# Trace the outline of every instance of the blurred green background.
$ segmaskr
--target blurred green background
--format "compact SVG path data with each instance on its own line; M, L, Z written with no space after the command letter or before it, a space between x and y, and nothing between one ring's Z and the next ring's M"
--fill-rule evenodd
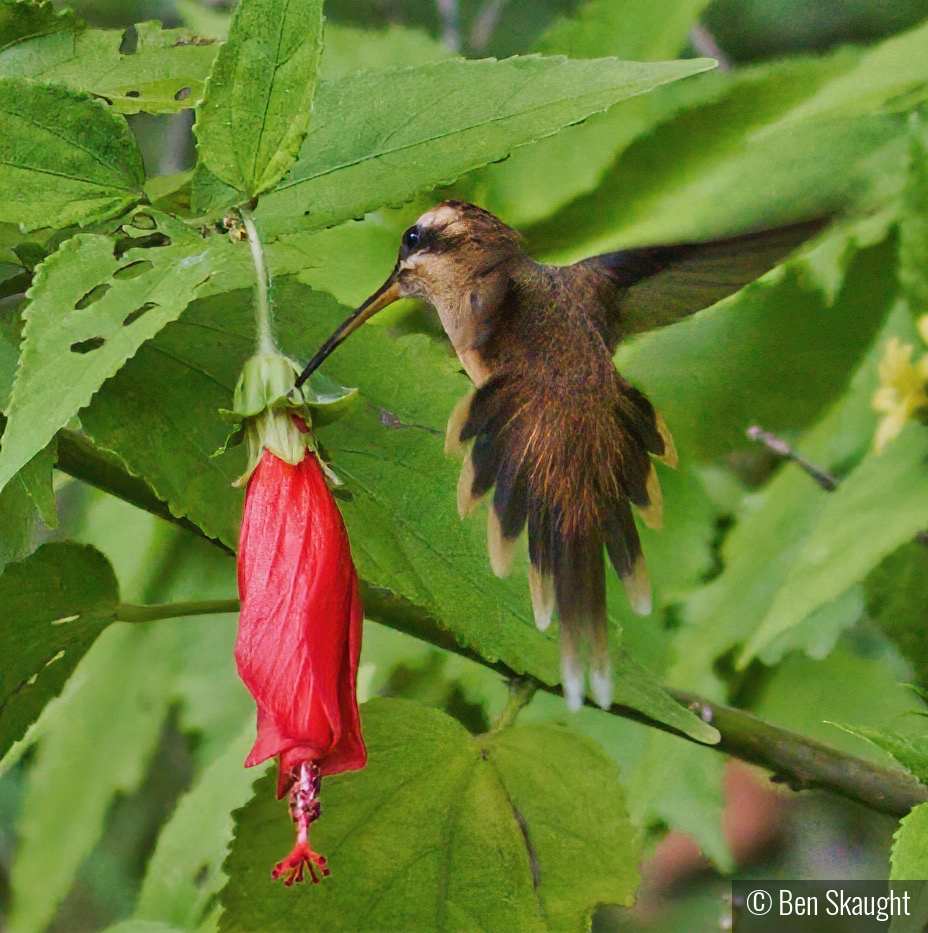
M129 916L209 929L217 914L216 892L231 809L244 803L255 775L240 768L252 728L252 702L233 672L234 615L108 628L18 751L18 760L0 777L0 911L9 907L11 886L20 894L15 930L99 931ZM725 172L726 120L759 124L839 69L845 44L872 45L928 18L928 3L920 0L719 0L678 5L702 13L669 55L718 54L723 69L747 76L731 99L721 99L728 77L713 75L601 117L457 183L452 192L480 200L523 229L537 254L565 260L625 242L730 232L717 193L698 193L676 214L647 192L636 202L638 177L683 178L696 158L686 145L713 146ZM897 590L892 566L883 569L892 585L859 587L823 621L824 645L782 640L738 672L734 656L686 636L681 601L691 621L740 604L735 596L692 595L727 559L720 549L746 502L748 511L779 495L784 505L804 496L805 476L770 486L779 464L737 436L684 423L677 438L686 461L699 456L703 463L666 480L668 503L681 506L665 537L645 541L664 608L653 621L623 616L625 642L663 673L676 651L713 687L724 682L730 699L786 726L866 754L866 746L822 721L921 729L918 699L895 686L925 676L918 626L924 622L928 561L913 545L894 554L914 587L896 632L878 626L885 603ZM722 929L728 869L743 875L852 878L885 877L894 820L821 795L794 796L751 768L722 766L720 756L587 709L571 723L598 741L622 766L633 814L645 832L647 853L640 905L632 912L603 908L594 928L689 933ZM398 26L409 28L402 65L459 52L474 57L531 53L559 20L583 6L573 0L328 0L327 76L386 65L354 30ZM93 543L113 561L126 601L147 602L234 597L234 560L192 536L68 478L58 479L60 526L53 535ZM367 625L361 675L362 694L401 696L440 706L475 732L486 729L506 702L506 686L488 670L378 626ZM799 409L792 437L839 469L859 456L874 423L868 407L879 352L873 349L848 393L821 356L832 338L826 334L796 363L822 367L820 393ZM216 37L228 27L228 4L195 0L89 0L68 5L93 24L118 29L149 18ZM357 301L383 277L402 227L434 196L375 217L365 244L370 268L323 270L340 300ZM192 166L191 113L168 117L132 117L151 173L166 174ZM876 233L854 232L867 263L853 307L873 324L847 352L864 352L887 310L885 225ZM757 216L774 221L796 206L791 191L757 191ZM566 719L560 699L540 695L524 715L525 721ZM635 57L634 40L604 34L602 53ZM421 310L408 310L392 327L436 331ZM692 104L691 122L661 130L662 120ZM666 372L650 373L655 386L679 377L679 353ZM625 160L613 186L597 187L618 158ZM623 358L633 375L643 352L632 347ZM873 173L876 203L891 176ZM626 214L590 211L586 196ZM193 882L180 885L171 874L181 863ZM130 711L123 729L113 728L114 711ZM754 75L763 77L765 93L752 96ZM549 168L569 152L563 177ZM796 282L797 318L803 311L802 283ZM608 158L595 144L609 133ZM94 676L116 669L122 677Z

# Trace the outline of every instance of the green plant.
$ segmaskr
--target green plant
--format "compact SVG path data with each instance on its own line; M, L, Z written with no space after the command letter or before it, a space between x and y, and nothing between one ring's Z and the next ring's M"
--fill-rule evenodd
M921 699L899 681L925 682L926 549L911 541L928 525L928 434L914 423L880 456L871 449L879 359L889 338L918 341L915 318L928 310L925 266L928 26L920 25L876 45L713 74L708 59L675 59L704 3L592 0L530 40L545 55L465 62L413 29L368 32L323 22L322 0L241 0L223 43L149 23L135 27L135 45L42 2L0 1L0 511L0 755L23 781L9 929L44 930L112 818L111 803L155 785L176 810L157 818L141 887L113 909L122 930L293 930L311 921L321 929L584 929L597 903L631 904L647 832L664 824L692 833L719 868L733 867L720 828L722 750L765 766L797 787L823 787L900 817L925 799ZM556 636L536 632L524 580L490 575L479 523L458 520L453 492L458 466L443 455L444 422L468 381L414 310L360 330L326 366L336 380L359 387L360 403L317 435L349 492L342 502L367 610L367 693L391 692L364 705L369 767L330 780L317 838L334 875L308 892L273 887L267 871L287 845L290 826L265 774L255 795L242 761L253 739L253 711L232 667L234 552L241 513L241 453L214 457L227 432L219 416L254 345L252 251L238 233L242 216L261 232L282 351L303 362L390 267L403 226L451 188L521 228L533 253L558 262L633 243L700 239L830 213L838 218L813 246L713 310L619 348L616 364L661 410L681 451L681 470L664 476L666 529L641 532L657 589L653 618L636 620L613 580L616 705L567 717L559 701ZM196 106L196 167L169 176L147 171L128 115L173 115ZM827 492L790 464L759 475L729 468L752 423L780 432L841 482ZM920 808L905 818L893 853L896 873L913 877L927 831ZM190 773L175 787L162 760L167 735L185 737ZM94 497L58 480L63 532L55 535L54 469L110 494ZM749 706L783 728L760 722L736 706ZM606 55L668 60L636 65Z

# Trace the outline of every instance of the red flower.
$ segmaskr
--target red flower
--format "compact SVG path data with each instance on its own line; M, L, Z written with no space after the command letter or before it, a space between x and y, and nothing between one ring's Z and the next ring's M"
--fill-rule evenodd
M363 613L346 530L315 453L308 451L299 463L291 465L265 449L248 482L238 556L238 576L241 610L235 655L239 674L257 702L257 739L245 763L251 767L273 756L279 757L278 798L291 791L291 814L298 827L297 847L274 871L274 878L286 875L286 885L302 879L304 864L315 883L314 865L328 875L324 860L308 847L308 825L319 816L318 790L321 776L364 767L367 752L361 735L356 690Z

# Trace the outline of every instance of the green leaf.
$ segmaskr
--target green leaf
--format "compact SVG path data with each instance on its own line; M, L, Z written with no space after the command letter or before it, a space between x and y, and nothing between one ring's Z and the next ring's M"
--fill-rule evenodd
M804 651L811 658L818 660L825 658L837 644L841 634L854 626L864 615L865 609L862 585L854 585L831 601L823 605L775 638L759 653L760 660L769 667L780 662L786 654L794 650Z
M227 41L222 47L212 70L205 100L197 107L197 133L200 162L218 178L250 198L274 186L293 164L309 126L321 52L322 24L322 0L242 0L236 10Z
M160 833L156 847L150 859L134 913L135 921L160 921L184 930L195 929L226 881L221 868L233 831L232 810L245 804L251 797L254 774L246 770L242 764L254 741L254 726L250 721L245 731L228 745L224 753L203 771L193 786L179 801L170 819Z
M715 660L750 639L769 611L790 571L796 566L797 556L833 494L825 491L794 464L784 464L765 487L742 501L736 514L737 522L726 538L721 551L722 573L688 599L684 612L688 624L675 640L678 660L670 677L674 685L710 694L718 688L713 668ZM909 317L903 307L897 307L880 335L866 354L851 382L850 390L819 423L792 442L800 453L826 470L840 473L862 458L872 438L874 418L870 403L876 382L878 362L886 335L894 332ZM785 633L765 647L763 655L774 659L782 648L820 647L820 633L805 622L804 617L794 619L802 630ZM871 280L861 276L861 287L869 290Z
M380 206L408 200L417 190L450 182L465 172L505 157L512 149L551 134L621 100L712 67L710 59L644 64L612 60L568 61L562 58L523 57L498 61L449 61L403 70L363 73L320 85L313 124L296 164L281 184L259 202L257 217L267 236L328 226L360 216Z
M726 874L734 870L734 859L722 830L724 758L716 753L679 741L674 737L651 730L647 738L647 751L635 774L629 790L630 812L636 825L661 826L692 836L699 846L701 852Z
M0 578L0 637L5 647L6 660L0 681L0 757L22 736L50 699L57 695L80 659L103 629L113 621L119 598L117 583L107 559L93 548L66 542L49 542L19 563L8 564Z
M742 665L781 633L861 580L886 557L928 525L928 433L921 425L913 425L882 454L870 453L827 499L811 532L796 555L794 563L760 627L748 642L740 659Z
M19 843L9 879L14 901L8 923L13 930L43 930L51 921L60 902L71 889L78 869L102 836L106 818L117 795L136 793L147 773L170 708L172 680L179 652L181 629L176 626L151 624L143 626L115 626L105 633L84 660L59 700L49 708L41 723L40 736L18 824ZM48 858L50 840L55 844L55 859ZM88 767L88 750L92 751L93 767Z
M217 44L193 36L181 29L163 29L159 22L136 24L137 47L131 54L122 54L123 30L74 29L66 35L40 35L24 38L16 45L0 52L0 77L21 77L66 86L76 91L85 91L104 99L119 113L172 113L193 107L203 95L205 81L219 48Z
M25 229L97 222L118 215L140 198L143 173L141 154L124 119L87 94L15 78L0 79L0 221L21 224Z
M753 705L756 716L851 754L889 767L893 758L872 743L848 732L836 729L833 723L847 723L853 729L872 728L915 736L924 735L925 719L915 713L924 712L925 704L900 681L908 675L906 665L890 643L878 633L856 630L844 637L826 659L817 662L802 654L794 653L766 675L762 691Z
M906 126L900 112L918 105L928 93L928 27L921 26L860 54L845 49L820 59L794 59L718 78L721 95L681 112L626 149L599 187L526 232L532 248L558 260L612 250L629 243L678 242L720 236L834 212L852 200L881 203L896 193L906 159Z
M911 773L923 783L928 783L928 736L907 736L893 731L863 727L853 727L835 723L835 725L847 732L869 741L889 754L904 768Z
M683 106L695 95L714 94L718 83L707 76L692 81L678 82L618 104L606 114L595 115L585 122L515 153L507 161L485 167L476 182L482 204L514 226L536 223L575 198L596 188L620 152L633 140ZM628 61L659 61L678 57L706 0L593 0L582 5L571 18L558 21L538 39L536 50L548 55L560 54L583 59L612 56Z
M703 583L707 574L713 569L715 557L713 549L718 511L710 499L700 475L683 458L676 470L660 470L660 480L665 509L663 527L656 530L641 527L640 534L649 572L657 597L656 605L663 605L678 600ZM645 619L644 624L651 627L654 623L654 619Z
M119 922L106 928L102 933L187 933L187 931L177 928L165 923L132 919Z
M57 33L78 31L84 25L68 10L57 14L52 3L47 0L3 0L0 4L0 52L4 52L22 41Z
M23 302L21 301L14 306L10 308L11 313L8 320L4 323L15 333L5 332L5 329L0 329L0 411L5 411L8 405L14 377L15 369L18 360L19 324L19 315Z
M637 880L635 835L626 815L616 766L590 741L556 725L519 727L475 738L445 714L403 700L375 700L363 706L363 726L371 757L365 770L323 781L324 818L313 827L312 842L327 858L333 875L316 888L290 891L267 882L267 871L292 845L292 828L284 806L274 800L273 775L257 783L255 799L238 813L236 839L225 867L232 878L220 897L225 908L220 928L224 933L260 929L270 932L296 929L311 909L314 923L327 930L448 929L584 930L597 903L630 903Z
M24 485L19 481L15 481L0 490L0 570L8 563L21 560L30 552L36 515L36 511L33 499L28 494Z
M244 197L243 193L233 186L226 184L210 171L201 159L193 172L190 182L190 199L193 209L202 215L213 214L224 211L230 206L242 201Z
M383 223L379 215L373 215L361 222L350 222L326 230L285 235L274 240L267 248L268 265L276 274L295 273L303 284L327 292L349 307L357 306L382 284L385 273L396 261L399 239L404 228L395 229Z
M53 486L53 471L57 458L57 444L54 437L45 448L34 456L22 469L18 475L20 480L47 527L54 529L58 525Z
M890 880L901 880L922 879L928 877L928 802L914 808L907 816L903 818L895 835L890 860Z
M920 120L913 118L910 125L910 162L907 182L900 218L899 276L903 292L913 314L919 316L928 312L928 143Z
M227 38L230 24L232 19L232 12L224 8L215 8L205 6L197 0L175 0L175 8L183 23L193 34L223 41Z
M919 683L928 685L928 645L925 638L925 608L928 604L928 548L919 542L913 541L899 549L870 574L865 583L868 612L887 634L914 668Z
M637 835L627 816L617 768L597 744L565 727L553 724L520 726L483 738L483 744L511 803L524 822L529 844L537 859L537 891L548 926L552 930L589 929L592 904L621 904L629 907L639 880L637 868Z
M240 369L255 347L251 288L235 293L237 301L231 305L225 296L193 302L181 320L169 326L153 341L141 347L131 361L103 385L81 417L82 426L100 447L115 451L133 473L142 476L159 498L167 503L173 515L191 518L206 534L233 549L237 543L244 492L231 485L244 471L243 447L217 458L212 455L225 444L230 429L218 414L220 408L229 409Z
M395 341L377 326L360 329L333 360L327 373L346 385L346 376L365 375L356 412L318 434L353 498L342 504L360 574L369 584L422 609L458 643L491 660L500 659L516 671L530 673L549 684L560 682L556 635L539 633L533 622L526 578L522 572L503 582L491 576L485 549L485 529L479 521L460 522L452 496L461 466L443 454L444 421L469 385L442 349L420 334ZM101 447L114 451L168 503L173 513L191 518L210 536L235 546L241 512L241 492L228 485L242 470L240 457L209 458L222 445L226 428L214 412L229 405L238 372L254 346L250 288L194 302L181 320L169 326L104 386L81 417L84 428ZM276 322L282 349L294 359L306 358L344 316L346 310L324 295L286 278L275 280ZM717 733L665 693L655 679L616 648L616 700L704 741L715 742Z
M198 287L212 275L211 254L214 246L221 248L224 242L205 243L198 235L173 222L167 225L175 241L159 248L134 248L116 258L112 238L84 233L64 242L39 268L30 291L19 367L7 415L8 423L0 453L0 487L34 456L91 398L98 389L147 340L182 313Z

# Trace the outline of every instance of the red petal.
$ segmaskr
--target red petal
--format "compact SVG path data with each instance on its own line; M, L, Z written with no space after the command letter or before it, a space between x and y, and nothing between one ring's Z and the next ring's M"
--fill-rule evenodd
M299 465L290 465L265 451L249 482L240 539L238 569L241 610L236 658L240 675L258 705L258 738L245 764L251 766L273 756L281 756L279 795L284 794L292 781L289 773L302 761L312 761L324 775L362 767L366 760L356 701L356 675L359 657L363 614L346 530L314 454L309 453Z

